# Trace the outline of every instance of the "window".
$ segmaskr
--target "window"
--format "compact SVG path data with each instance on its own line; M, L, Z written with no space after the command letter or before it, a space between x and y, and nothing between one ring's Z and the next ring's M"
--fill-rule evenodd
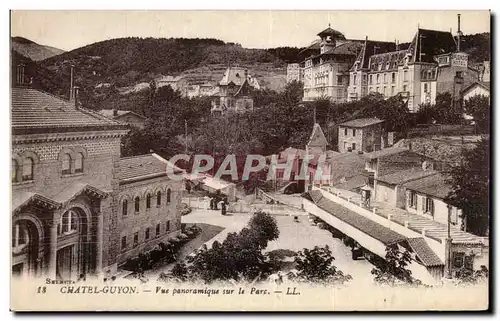
M453 267L456 268L462 268L464 265L465 253L463 252L454 252L453 255Z
M425 212L429 214L434 215L434 203L432 198L426 198Z
M27 244L29 239L28 232L25 225L23 224L17 223L13 226L12 231L12 247L15 248L21 247Z
M408 71L406 70L404 70L403 77L403 81L407 82L408 80Z
M417 195L416 193L412 191L409 196L409 204L410 208L416 209L417 207Z
M123 200L122 205L122 215L125 216L127 215L128 207L128 202L127 200Z
M387 75L388 74L384 73L383 78L383 82L386 83L387 83Z
M377 74L376 79L376 83L379 84L380 82L380 74Z
M346 142L344 142L344 150L347 150L348 148L348 143Z
M357 78L356 80L357 77L355 73L353 76L353 84L356 85L356 82Z
M166 224L166 231L169 231L170 229L170 221L167 221Z
M161 191L158 191L157 194L156 203L157 207L161 206Z
M395 73L392 73L391 78L391 82L394 84L395 83L396 75Z
M353 134L353 137L357 136L356 135L356 129L354 129L352 130Z
M75 161L75 173L82 173L83 171L83 154L81 153L77 153Z
M395 86L391 86L391 95L394 95L395 91Z
M374 84L373 83L373 75L370 75L369 82L370 85Z
M160 234L160 226L162 225L158 224L156 226L156 236L159 236Z
M61 227L59 231L62 234L70 234L76 232L77 228L77 221L78 217L77 213L71 210L65 212L62 217L61 220Z
M427 93L428 91L428 84L426 83L424 83L424 93Z
M146 228L145 235L145 240L149 240L150 234L150 228Z
M337 85L343 85L343 79L342 78L344 77L340 76L337 76Z
M148 193L146 197L146 209L150 209L151 205L151 195Z
M135 197L135 211L136 213L140 211L140 199L139 197Z
M71 172L71 156L68 154L64 154L62 164L62 174L70 174Z
M122 250L125 249L126 249L127 245L127 240L126 236L123 236L121 240L121 246Z
M356 150L356 144L354 143L352 143L352 150Z
M166 198L167 198L166 200L167 204L171 202L171 189L169 189L171 188L167 189L167 193Z
M28 157L25 157L23 163L23 173L22 180L24 181L28 181L33 180L33 176L34 162L32 158Z
M18 180L18 175L19 165L16 160L12 159L11 177L11 181L13 182L17 182Z
M135 231L133 241L133 245L134 247L138 245L138 242L139 234L140 233L136 232Z
M346 128L344 128L344 135L347 136L348 134L348 129Z
M388 92L387 94L387 88L385 85L383 88L383 94L387 96Z
M407 85L403 85L403 92L407 92Z

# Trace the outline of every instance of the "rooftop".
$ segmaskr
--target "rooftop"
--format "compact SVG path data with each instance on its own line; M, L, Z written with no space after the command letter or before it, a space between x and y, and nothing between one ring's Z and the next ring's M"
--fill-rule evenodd
M433 176L425 177L421 179L409 182L403 185L407 188L424 194L442 199L446 198L448 194L452 191L451 187L446 182L446 177L439 173Z
M376 124L383 123L384 121L377 118L359 118L361 119L356 119L339 124L339 126L350 127L361 128L374 125Z
M168 161L153 153L144 155L121 158L119 164L120 164L118 178L119 176L120 181L125 181L158 176L167 175L167 167L169 164L172 166ZM174 166L174 170L181 171L180 169Z
M363 156L368 159L374 159L397 154L410 150L408 148L402 147L390 147L392 148L387 148L369 153L364 153Z
M385 245L391 245L406 240L406 237L386 227L350 210L345 207L330 200L322 196L321 192L317 190L308 192L316 205L344 222L350 225L381 242Z
M344 35L340 32L336 30L332 29L329 25L329 27L318 33L317 35L321 37L324 36L331 36L338 39L342 39L344 40L346 39Z
M423 237L419 237L417 238L408 238L408 244L416 255L418 259L422 262L424 266L428 267L445 265L444 264L434 251L430 247Z
M439 173L437 171L429 170L425 170L425 171L420 168L412 168L403 170L381 176L376 179L382 182L388 183L394 185L398 185L421 179L427 177L431 177L428 179L431 179Z
M11 93L11 114L12 128L22 130L33 129L84 128L89 128L103 127L117 129L125 129L126 126L92 111L80 107L76 108L75 103L35 89L29 88L21 88L13 87Z
M137 116L141 118L145 119L147 118L143 116L131 111L123 110L103 109L104 110L100 110L99 113L104 116L110 118L114 118L125 115L130 114ZM116 116L115 114L116 111Z

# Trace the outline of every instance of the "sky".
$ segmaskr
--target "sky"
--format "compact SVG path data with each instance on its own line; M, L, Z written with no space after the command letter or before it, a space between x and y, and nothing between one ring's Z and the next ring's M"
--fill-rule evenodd
M422 28L457 32L457 13L461 13L461 29L464 34L472 34L490 31L490 13L486 11L328 11L270 11L266 10L256 11L220 11L11 11L11 35L24 37L43 45L47 45L69 51L92 43L109 39L125 37L143 37L168 38L172 37L197 38L215 38L228 42L236 42L247 48L269 48L283 46L304 47L317 38L316 34L330 25L334 29L341 32L349 39L363 39L367 37L372 40L410 42L418 26Z

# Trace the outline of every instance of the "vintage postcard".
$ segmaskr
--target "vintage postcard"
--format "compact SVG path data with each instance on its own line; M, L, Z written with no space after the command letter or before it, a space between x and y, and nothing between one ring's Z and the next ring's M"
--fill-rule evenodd
M485 11L12 11L11 16L11 108L11 310L20 311L483 311L489 310L490 252L490 118L491 12Z

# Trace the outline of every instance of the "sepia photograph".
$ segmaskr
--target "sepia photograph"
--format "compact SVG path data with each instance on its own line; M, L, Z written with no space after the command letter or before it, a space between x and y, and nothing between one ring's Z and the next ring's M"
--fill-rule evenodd
M59 311L373 311L486 311L490 309L491 164L491 12L487 10L322 10L141 10L43 10L10 10L10 230L10 310L16 312Z

